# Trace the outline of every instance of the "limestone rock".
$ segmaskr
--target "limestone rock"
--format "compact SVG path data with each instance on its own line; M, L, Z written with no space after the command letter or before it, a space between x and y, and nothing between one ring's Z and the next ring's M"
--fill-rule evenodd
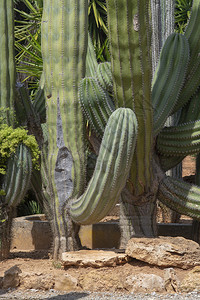
M149 274L141 273L142 274L135 275L131 275L126 278L126 283L125 285L126 289L130 291L131 292L140 292L144 293L149 292L161 292L165 291L164 282L163 278L157 275L153 274Z
M23 272L20 276L21 287L22 287L26 289L46 290L47 290L55 288L54 287L55 281L54 276L50 275L51 274L46 274L31 272L25 273L27 272Z
M200 267L198 266L196 267L194 267L185 277L181 283L180 287L180 291L183 292L191 292L195 290L200 290Z
M20 268L16 265L5 271L4 276L2 281L2 285L3 289L14 288L18 287L20 283L19 273L20 274L22 272Z
M175 271L173 268L169 268L165 269L164 277L165 285L165 289L168 293L175 292L177 293L179 290L180 283Z
M200 265L200 249L199 244L191 240L188 240L182 237L160 237L158 238L132 238L128 243L126 251L126 254L131 257L145 262L154 265L165 267L176 267L184 269L188 269L195 266Z
M66 274L55 278L55 284L54 288L55 290L64 291L69 291L76 290L78 286L78 280L74 277L68 274Z
M116 253L113 251L93 250L82 250L78 251L66 252L62 254L62 260L64 267L71 266L93 267L100 267L115 266L117 265L126 263L128 261L128 257L126 254L122 253Z

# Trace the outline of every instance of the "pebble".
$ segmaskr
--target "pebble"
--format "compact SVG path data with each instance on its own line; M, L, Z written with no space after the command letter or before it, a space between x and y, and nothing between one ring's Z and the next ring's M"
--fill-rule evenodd
M103 293L96 292L79 292L61 293L58 291L52 289L48 291L42 291L31 289L33 290L0 290L0 300L15 300L13 299L22 300L35 300L40 299L63 300L73 300L77 299L90 300L102 300L100 299L109 300L159 300L157 299L164 300L193 300L200 299L200 291L195 291L185 294L178 293L170 294L159 294L154 292L150 293L142 294L137 293L137 294L132 293L130 294Z

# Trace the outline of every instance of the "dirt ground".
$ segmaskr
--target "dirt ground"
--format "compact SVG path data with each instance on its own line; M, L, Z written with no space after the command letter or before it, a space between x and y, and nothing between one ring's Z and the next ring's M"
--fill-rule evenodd
M98 291L115 292L128 292L124 286L123 281L130 275L141 273L155 274L164 277L164 268L161 268L153 266L134 260L126 264L108 268L70 268L63 270L61 262L56 262L50 259L48 253L43 251L27 252L18 252L12 251L10 257L10 258L4 261L0 262L0 277L4 276L4 272L13 266L18 266L24 274L32 273L33 279L31 276L30 284L29 286L21 284L19 289L32 289L37 287L31 281L34 282L33 278L42 278L41 275L49 276L53 276L56 278L60 278L64 275L71 275L72 277L77 279L78 284L76 288L77 291L81 291L88 290L98 292ZM187 176L194 175L194 171L195 159L192 157L188 157L184 160L183 167L183 176ZM175 269L177 276L181 282L188 272L188 270ZM44 285L43 289L54 289L54 283L51 285Z

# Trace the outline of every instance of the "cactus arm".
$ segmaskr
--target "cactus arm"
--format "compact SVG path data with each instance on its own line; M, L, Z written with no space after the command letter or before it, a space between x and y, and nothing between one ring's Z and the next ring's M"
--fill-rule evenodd
M138 137L132 167L130 173L130 180L132 188L130 188L139 195L150 189L152 181L152 165L151 161L152 141L152 133L153 115L151 101L151 60L149 48L150 44L149 15L149 1L145 0L139 1L129 1L107 0L108 20L108 28L110 44L111 62L113 78L113 82L114 98L116 107L129 107L135 112L138 123Z
M200 112L199 108L200 94L200 87L197 92L193 95L189 102L181 109L181 112L179 120L179 124L185 123L193 121L198 120L200 119Z
M159 159L160 165L163 171L165 171L165 172L175 167L180 163L181 163L184 158L184 156L168 156L162 155L160 152L159 154Z
M186 77L185 83L181 92L177 103L174 108L173 113L180 109L183 106L187 103L197 90L200 85L200 57L199 53L200 45L200 33L199 29L200 9L200 0L194 0L193 3L192 7L192 11L188 25L185 32L185 36L188 40L190 48L190 60L187 72Z
M200 194L200 189L198 186L192 185L181 180L169 177L165 177L161 182L159 188L157 196L158 200L162 202L169 207L174 210L182 214L190 216L190 217L200 219L200 200L199 202Z
M178 98L178 96L183 85L188 64L189 58L189 45L187 39L183 36L176 33L172 33L167 39L162 49L157 69L153 80L152 87L152 101L154 109L154 135L157 135L162 128L167 119L171 112Z
M0 3L0 21L1 19L0 34L1 45L0 56L0 107L11 109L6 112L6 116L7 124L11 125L13 123L12 116L12 112L14 101L15 79L15 74L14 51L14 41L13 34L14 30L13 17L13 1L11 0L5 1L7 0L2 0Z
M96 70L96 76L97 80L102 87L103 88L106 90L111 92L113 87L112 76L111 67L111 63L109 62L104 62L99 64Z
M35 113L39 115L40 119L41 124L46 122L46 110L45 97L44 90L41 88L40 87L36 94L33 104L33 106Z
M125 185L128 176L136 141L137 129L137 121L134 113L129 109L120 108L112 113L106 126L95 168L93 175L84 194L78 199L74 201L71 206L71 216L74 221L81 224L91 224L100 220L111 210L118 200L121 192Z
M94 78L85 78L80 82L79 93L79 99L83 113L84 113L85 117L89 122L93 129L97 135L97 136L102 137L107 123L110 116L114 110L114 106L113 103L108 94L98 83Z
M11 207L17 206L21 201L24 197L30 182L31 175L32 169L32 163L31 156L30 152L26 146L22 144L20 144L17 149L15 154L8 160L6 176L5 174L2 187L6 194L5 196L4 203L9 206Z
M196 121L190 122L189 123L181 124L177 126L168 127L164 128L160 134L158 135L156 147L157 151L163 155L170 156L170 155L177 156L185 156L191 154L195 154L199 152L200 150L200 120Z
M92 41L92 40L89 33L88 34L88 44L86 60L86 76L89 77L95 77L96 75L96 71L98 67L98 63L96 57L95 50L94 52L94 47Z

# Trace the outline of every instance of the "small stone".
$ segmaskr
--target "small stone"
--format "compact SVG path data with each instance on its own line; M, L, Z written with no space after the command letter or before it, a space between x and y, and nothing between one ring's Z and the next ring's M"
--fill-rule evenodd
M177 277L175 270L172 268L168 268L166 269L165 270L164 277L165 285L165 289L168 293L173 292L178 292L179 290L180 283Z
M3 289L14 288L18 287L20 285L20 281L19 274L22 272L21 269L17 266L16 265L5 271L3 279L3 285L2 283Z

